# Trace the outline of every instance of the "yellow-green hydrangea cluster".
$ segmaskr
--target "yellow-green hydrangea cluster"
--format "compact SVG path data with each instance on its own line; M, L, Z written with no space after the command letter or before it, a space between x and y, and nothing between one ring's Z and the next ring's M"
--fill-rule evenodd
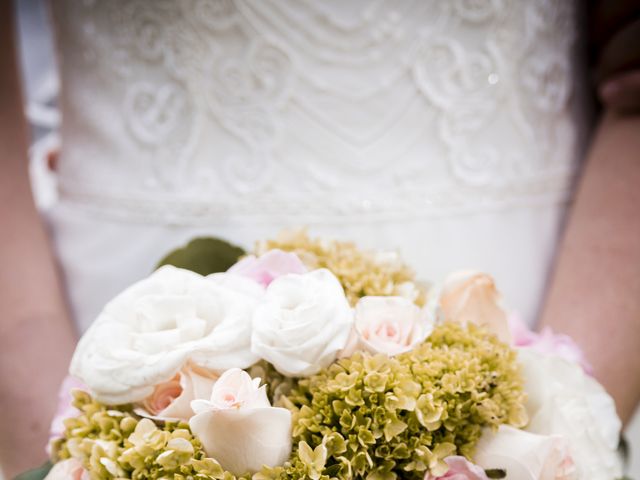
M192 435L186 423L174 423L168 422L161 426L156 425L153 421L136 417L127 407L111 408L96 402L88 393L76 390L74 394L74 404L81 412L79 417L65 419L65 436L52 447L53 459L57 461L72 457L80 460L88 471L92 480L129 478L136 480L166 478L181 480L240 480L222 468L218 462L206 456L199 441Z
M315 239L311 238L304 229L282 232L276 239L258 242L255 253L260 254L272 249L276 249L296 253L308 269L327 268L339 279L351 304L354 305L362 296L383 296L398 295L409 297L419 305L423 305L426 299L426 287L415 280L415 273L392 252L363 251L353 243L321 238Z
M454 454L471 455L484 427L494 427L506 423L521 427L527 422L522 383L514 352L492 336L472 325L466 328L450 322L437 327L426 342L412 351L392 358L381 355L373 356L363 353L341 360L315 376L301 380L289 395L280 401L294 412L294 443L299 444L290 464L281 469L262 472L262 478L311 478L315 480L330 478L344 479L365 478L369 480L422 479L427 471L439 476L448 470L443 458Z
M272 405L279 404L282 397L288 395L297 384L298 380L294 378L285 376L277 371L274 366L265 360L261 360L246 370L252 378L260 378L263 384L267 384L267 396Z

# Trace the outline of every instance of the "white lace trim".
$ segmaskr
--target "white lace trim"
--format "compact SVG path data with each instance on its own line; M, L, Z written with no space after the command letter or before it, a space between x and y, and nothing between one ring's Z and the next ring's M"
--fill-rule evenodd
M214 197L208 202L200 198L178 197L169 195L165 198L133 197L111 192L100 194L98 189L88 189L63 183L59 185L62 202L78 207L93 215L108 219L129 220L135 222L195 226L214 225L232 220L258 222L289 220L299 225L310 223L366 223L374 221L415 220L494 211L517 208L555 207L563 206L568 200L568 185L558 185L556 192L550 193L548 186L532 188L529 196L512 196L513 202L504 202L509 193L506 189L499 192L480 192L468 189L458 191L458 198L451 198L450 191L406 194L401 197L379 197L343 196L335 198L320 195L302 199L294 195L288 198L283 195L261 196L257 201L250 198L237 199L229 203L222 202ZM469 202L470 197L474 199L475 203Z

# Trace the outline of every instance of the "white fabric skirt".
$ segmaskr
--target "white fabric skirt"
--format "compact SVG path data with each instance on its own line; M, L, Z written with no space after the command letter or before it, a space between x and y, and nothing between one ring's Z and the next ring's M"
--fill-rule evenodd
M433 218L415 218L390 221L363 221L355 216L352 222L344 219L309 222L293 218L252 220L239 218L198 226L188 226L138 222L113 218L82 206L61 200L48 213L57 252L67 285L73 312L79 330L84 331L92 322L106 302L130 284L148 275L165 254L198 236L216 236L250 250L256 240L273 237L284 228L308 227L310 234L355 241L362 247L399 251L407 263L417 271L419 279L434 282L442 280L449 272L459 269L474 269L489 272L494 276L508 306L519 313L530 323L534 323L544 294L564 210L562 205L514 207L498 211Z

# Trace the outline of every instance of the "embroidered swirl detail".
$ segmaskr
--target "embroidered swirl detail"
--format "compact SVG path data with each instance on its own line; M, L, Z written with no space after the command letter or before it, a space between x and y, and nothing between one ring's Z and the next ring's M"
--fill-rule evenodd
M570 62L576 31L572 2L499 0L387 0L320 3L309 0L91 0L61 0L54 5L64 57L62 69L69 91L62 108L66 124L81 126L63 131L64 144L60 175L66 197L101 208L152 213L145 205L193 205L193 215L210 205L236 212L251 204L257 214L272 215L275 208L290 214L360 211L359 204L400 216L444 212L478 210L565 197L570 183L580 131L572 115L576 94L572 84L576 67Z

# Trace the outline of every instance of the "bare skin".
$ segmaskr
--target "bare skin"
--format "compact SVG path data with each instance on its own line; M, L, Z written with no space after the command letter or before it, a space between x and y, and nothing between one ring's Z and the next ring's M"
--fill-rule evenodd
M584 350L593 365L596 376L613 396L623 422L628 422L640 398L640 248L640 23L637 18L638 1L616 2L596 0L588 3L589 52L592 60L592 72L604 112L593 139L576 193L575 200L557 255L557 261L540 323L572 336Z
M594 368L595 375L616 400L618 412L624 423L629 420L640 398L640 115L623 115L608 112L600 123L590 151L564 237L558 252L555 272L542 318L542 324L572 336L583 349Z
M67 368L75 340L75 336L68 314L47 236L33 202L27 170L27 131L22 112L22 105L15 58L15 48L10 9L12 2L0 2L0 81L0 266L0 377L0 463L7 477L11 478L19 472L38 465L46 460L44 449L47 439L49 423L55 409L57 390Z
M22 110L11 21L11 2L0 2L0 78L0 266L0 384L0 463L9 477L46 459L43 450L59 384L65 374L75 339L48 239L32 200L27 169L27 132ZM579 187L564 239L558 254L556 270L542 322L573 336L585 349L598 377L616 399L620 415L626 422L640 396L640 219L640 116L607 114L598 128ZM617 101L626 104L624 97L614 91Z

